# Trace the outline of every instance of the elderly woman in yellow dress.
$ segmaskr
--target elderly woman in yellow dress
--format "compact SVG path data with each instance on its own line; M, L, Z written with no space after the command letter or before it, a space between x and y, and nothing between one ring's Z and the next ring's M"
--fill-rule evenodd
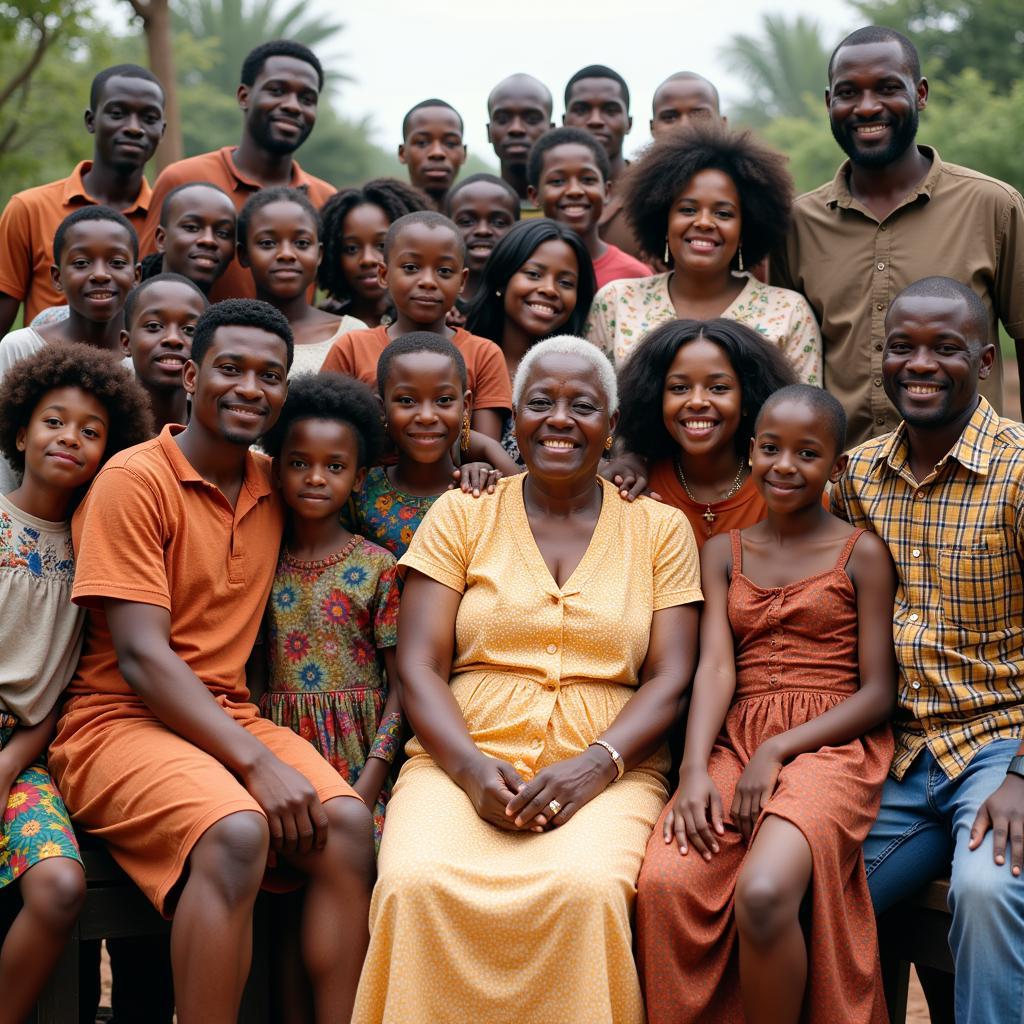
M629 504L596 472L617 420L616 378L607 359L588 342L566 336L539 343L522 360L514 384L516 430L527 473L500 481L495 495L477 500L456 490L441 496L425 518L400 565L405 575L398 656L404 706L415 733L389 809L371 910L371 940L353 1018L358 1024L464 1022L539 1024L639 1024L645 1016L633 959L630 918L645 844L667 798L665 736L680 714L694 668L700 591L698 560L691 530L681 513L645 498Z

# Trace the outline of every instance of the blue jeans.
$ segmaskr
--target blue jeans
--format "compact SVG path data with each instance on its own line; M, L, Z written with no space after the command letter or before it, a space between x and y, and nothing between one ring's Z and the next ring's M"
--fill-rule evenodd
M955 1017L958 1024L1021 1024L1024 1020L1024 876L1014 878L1010 868L1009 846L1003 866L993 862L991 829L977 850L968 850L970 829L980 804L1003 783L1007 764L1020 745L1016 738L989 742L954 781L947 778L928 750L922 752L902 780L886 779L879 816L863 847L869 888L876 912L881 912L935 878L950 874L951 948L955 965Z

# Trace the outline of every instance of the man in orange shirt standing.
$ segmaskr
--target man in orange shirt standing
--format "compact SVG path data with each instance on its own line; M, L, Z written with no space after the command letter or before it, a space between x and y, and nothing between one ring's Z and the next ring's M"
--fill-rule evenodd
M250 52L243 63L236 98L244 116L241 142L235 147L228 146L176 162L162 171L155 183L148 217L140 237L142 255L156 251L155 240L163 200L173 189L188 182L205 181L217 185L230 196L239 212L251 194L271 186L287 186L302 189L318 209L336 190L334 186L303 171L293 156L313 130L325 74L317 57L304 45L286 39L263 43ZM211 291L211 300L255 296L255 288L250 273L234 260Z
M150 208L151 192L144 175L144 166L152 158L165 130L164 92L157 78L149 70L133 64L120 64L99 72L92 81L89 106L84 115L85 129L94 136L93 159L80 162L68 177L14 194L0 216L0 338L8 333L23 302L26 326L42 309L67 302L51 280L54 232L67 215L84 205L105 205L124 214L137 231L141 231Z

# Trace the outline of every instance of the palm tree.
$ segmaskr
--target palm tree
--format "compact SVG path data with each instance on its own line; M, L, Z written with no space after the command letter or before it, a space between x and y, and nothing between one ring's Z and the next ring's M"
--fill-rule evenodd
M791 21L780 15L765 14L762 23L762 39L740 33L721 49L721 56L731 70L742 75L748 84L751 94L749 99L731 113L735 120L759 127L779 116L807 116L807 97L820 98L826 85L827 67L830 50L823 41L820 24L800 14Z

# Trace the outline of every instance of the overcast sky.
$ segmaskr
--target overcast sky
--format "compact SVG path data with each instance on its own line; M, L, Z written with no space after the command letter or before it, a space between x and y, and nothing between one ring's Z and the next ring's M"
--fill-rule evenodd
M745 95L744 82L727 72L718 54L722 46L734 33L759 33L762 14L783 11L788 19L802 13L819 19L828 41L859 25L857 17L843 0L713 0L707 3L687 3L681 0L515 0L505 3L494 0L383 0L376 4L339 4L332 0L309 0L308 10L344 20L346 28L323 56L354 79L339 86L339 108L350 117L370 116L375 140L388 148L398 145L402 116L418 100L437 95L453 104L465 118L467 145L479 155L495 160L486 138L486 96L493 85L510 72L529 72L548 85L555 96L555 124L561 123L563 85L579 67L600 62L617 70L631 86L634 127L626 146L628 155L647 142L652 92L665 77L679 69L700 72L720 86L726 114L730 98Z

